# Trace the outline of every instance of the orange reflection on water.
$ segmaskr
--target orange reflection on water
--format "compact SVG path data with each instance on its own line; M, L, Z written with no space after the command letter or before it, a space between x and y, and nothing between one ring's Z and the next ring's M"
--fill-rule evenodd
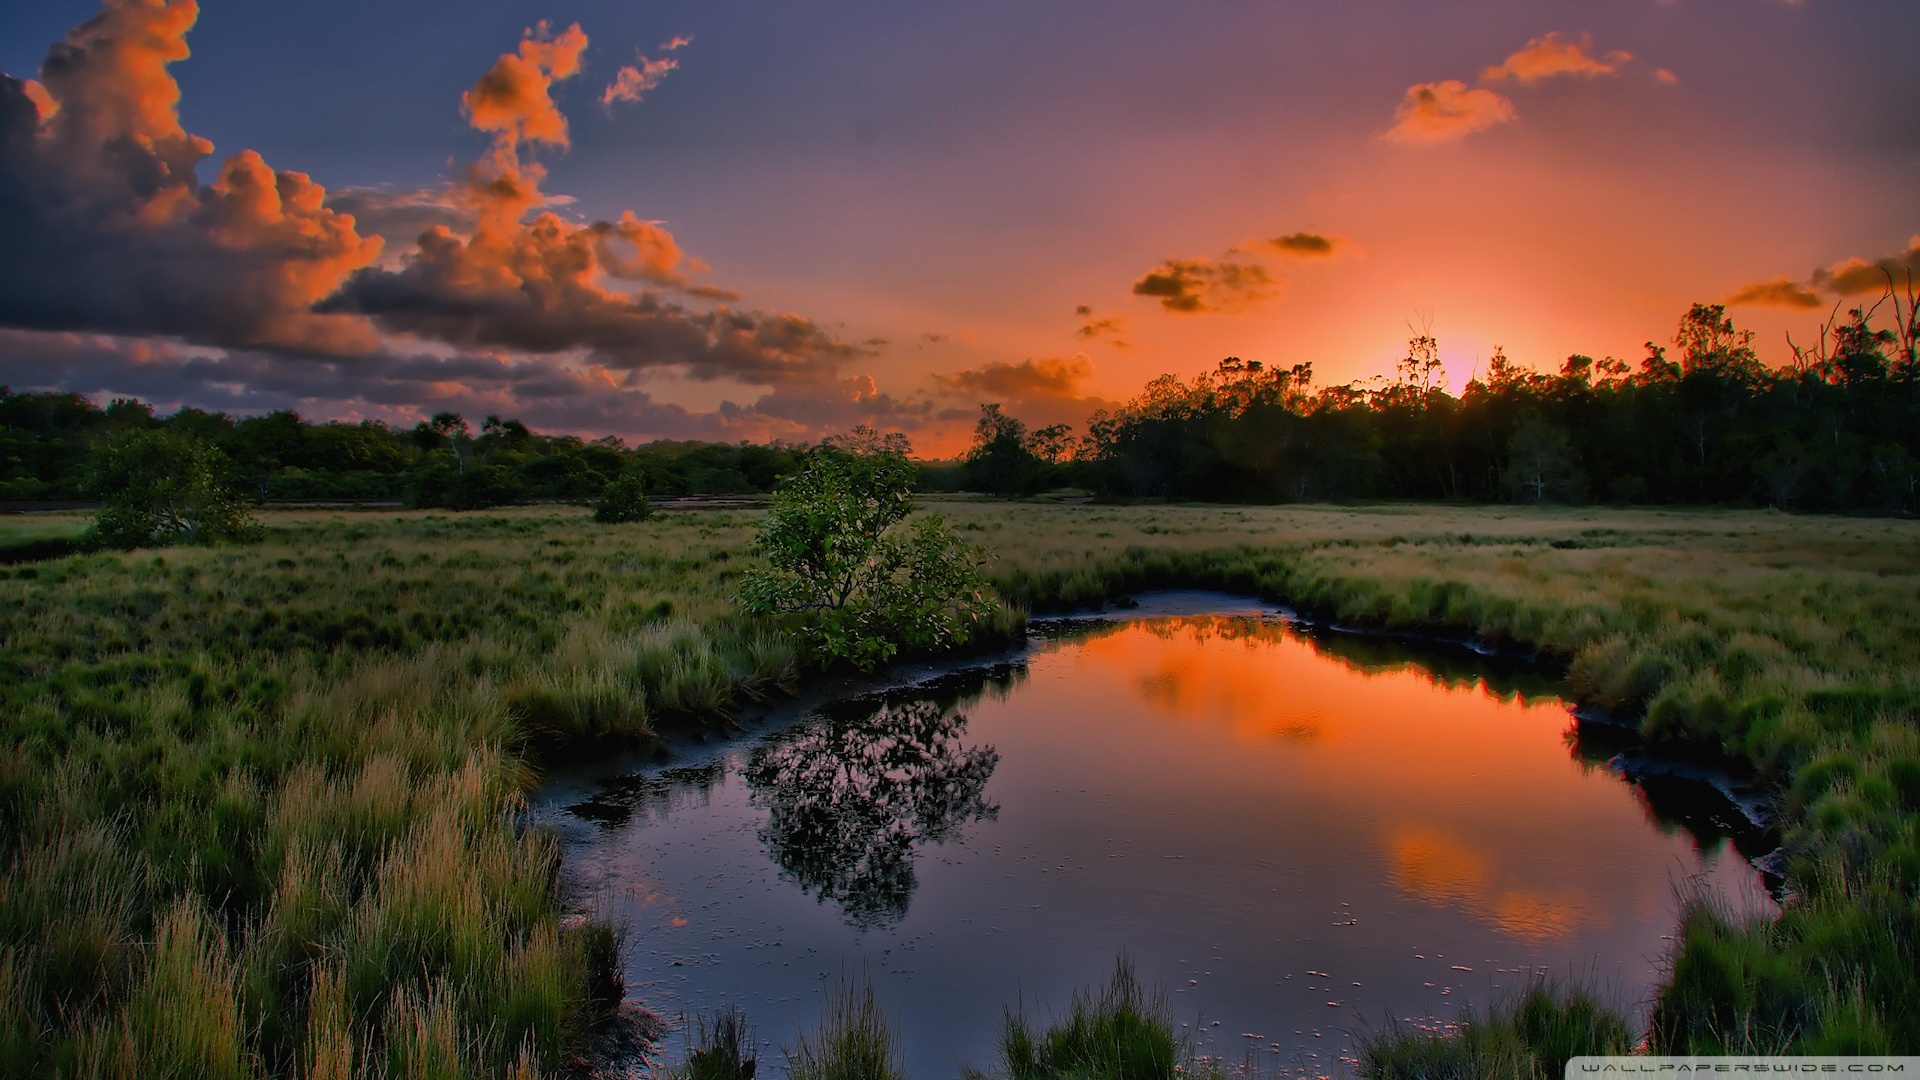
M1607 879L1608 849L1645 844L1646 827L1634 802L1609 773L1588 773L1571 759L1564 736L1570 720L1563 702L1501 696L1471 678L1450 682L1406 661L1343 657L1340 642L1315 644L1276 622L1204 617L1141 620L1077 641L1078 662L1102 669L1082 685L1105 685L1151 716L1178 721L1186 733L1182 752L1208 757L1223 783L1218 798L1239 797L1253 843L1277 830L1311 830L1355 849L1380 852L1382 882L1425 903L1458 909L1520 941L1539 944L1611 923L1608 909L1590 898L1605 895L1611 904L1663 903L1671 888L1665 876L1626 885ZM1102 713L1117 729L1122 707Z
M1390 881L1399 890L1437 906L1457 906L1485 919L1516 938L1539 942L1565 936L1581 921L1582 897L1567 893L1548 894L1502 881L1498 866L1490 854L1472 847L1456 835L1427 824L1409 824L1392 830L1385 843L1391 864Z

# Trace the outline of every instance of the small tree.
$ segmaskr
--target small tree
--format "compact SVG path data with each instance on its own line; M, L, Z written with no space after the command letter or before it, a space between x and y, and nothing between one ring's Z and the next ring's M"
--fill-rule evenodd
M593 508L593 519L599 523L615 524L641 521L651 516L653 509L646 495L644 476L630 472L623 474L608 484Z
M757 540L769 566L747 572L738 601L748 613L787 617L819 660L870 669L905 649L930 650L966 644L1000 602L980 571L981 555L954 535L940 515L928 515L908 524L910 489L916 473L903 436L880 436L862 427L851 435L829 440L807 454L802 470L781 480Z
M1581 492L1569 435L1565 428L1533 415L1522 421L1508 441L1508 465L1505 476L1506 487L1513 495L1537 503L1556 497L1563 499L1576 499Z
M183 542L256 539L261 529L243 503L224 482L225 458L218 449L192 436L164 429L136 428L118 432L94 450L91 486L105 503L87 532L87 541L94 546L129 549Z

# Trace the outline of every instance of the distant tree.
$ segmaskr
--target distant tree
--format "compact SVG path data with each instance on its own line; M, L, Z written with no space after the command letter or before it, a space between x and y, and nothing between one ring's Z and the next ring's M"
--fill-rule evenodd
M940 515L927 515L909 524L911 486L917 473L904 436L882 436L862 427L849 435L829 440L809 453L801 470L781 480L757 539L768 565L747 572L738 601L749 614L784 616L820 662L870 669L901 651L950 647L967 643L1000 602L980 571L981 555L954 535Z
M1026 490L1036 471L1038 460L1029 445L1026 427L1020 420L1005 413L1000 404L982 404L972 446L963 460L969 489L1008 497Z
M1569 433L1565 428L1536 416L1526 419L1516 428L1508 443L1508 466L1505 477L1509 492L1534 503L1575 497L1578 488Z
M608 484L593 508L593 520L607 524L629 523L644 520L652 515L653 509L646 495L644 475L632 472L623 474Z
M1050 465L1058 465L1068 456L1075 444L1071 426L1066 424L1054 424L1029 432L1025 441L1025 448L1030 455Z
M91 485L104 504L86 534L89 545L127 549L170 544L254 539L260 531L240 498L224 483L225 455L203 440L172 430L134 427L120 431L101 444L94 453Z

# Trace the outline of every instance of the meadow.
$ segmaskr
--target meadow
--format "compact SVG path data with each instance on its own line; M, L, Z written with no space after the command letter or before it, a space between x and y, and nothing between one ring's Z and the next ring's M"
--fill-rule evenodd
M259 544L87 554L0 568L0 1075L430 1077L563 1075L620 1001L615 935L571 907L553 842L523 825L522 800L548 762L596 745L645 743L665 724L717 722L740 702L788 693L812 673L778 625L738 615L732 597L753 554L756 510L674 511L635 524L601 525L575 507L535 507L481 513L273 511ZM994 559L988 571L1010 606L992 636L1018 634L1022 612L1079 606L1158 586L1214 587L1255 593L1349 624L1469 637L1565 663L1568 696L1673 741L1748 763L1779 789L1792 899L1782 919L1746 925L1700 904L1688 907L1647 1034L1654 1047L1863 1050L1920 1048L1920 730L1920 522L1749 511L1375 505L1256 507L955 500L927 501ZM1529 1051L1527 1011L1473 1021L1498 1037L1373 1044L1366 1063L1373 1076L1437 1075L1497 1043L1514 1076L1548 1068L1568 1026ZM0 518L0 545L79 534L83 517Z

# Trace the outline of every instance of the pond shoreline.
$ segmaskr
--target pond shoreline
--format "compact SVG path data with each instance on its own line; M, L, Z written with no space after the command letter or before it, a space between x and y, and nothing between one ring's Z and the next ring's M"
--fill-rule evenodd
M618 779L667 769L697 769L738 749L742 744L808 722L825 705L927 690L952 677L1019 667L1054 640L1090 623L1120 623L1152 618L1222 616L1278 621L1307 640L1327 635L1374 638L1422 650L1468 653L1475 662L1512 666L1560 680L1567 667L1534 653L1495 649L1459 638L1336 624L1304 617L1290 608L1242 594L1204 590L1157 590L1111 600L1097 608L1033 618L1023 639L1017 644L969 655L901 663L867 675L840 675L808 680L792 696L747 705L726 718L722 728L696 722L675 723L658 732L658 741L645 749L555 770L537 789L536 800L550 810L591 802L594 792L617 786ZM1755 829L1768 830L1775 818L1770 794L1731 774L1723 759L1674 752L1674 747L1649 748L1635 728L1563 699L1574 729L1599 728L1629 744L1606 760L1605 767L1636 787L1648 778L1683 781L1714 792ZM614 1070L652 1064L668 1025L644 1003L630 1000L622 1010L629 1018L595 1057ZM1777 894L1778 879L1766 862L1779 856L1775 853L1747 860L1767 878L1768 891ZM600 1070L592 1075L630 1075Z

